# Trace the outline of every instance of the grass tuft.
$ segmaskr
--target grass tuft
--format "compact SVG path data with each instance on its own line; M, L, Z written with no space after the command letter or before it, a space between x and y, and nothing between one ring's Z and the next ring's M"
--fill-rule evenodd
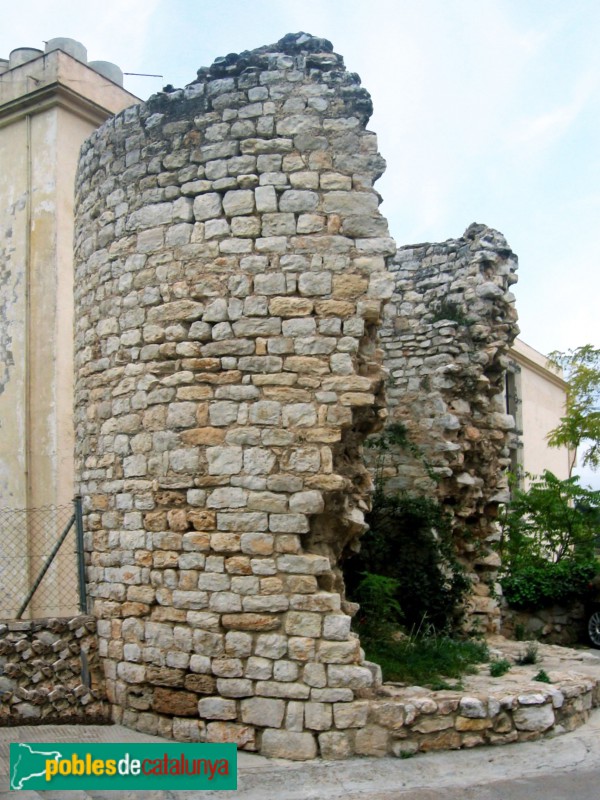
M516 660L518 665L532 665L537 663L538 659L538 643L533 641L527 643L525 651L521 651Z
M363 642L368 659L379 664L382 668L384 680L438 688L461 688L458 686L450 687L446 679L459 679L466 674L473 674L477 672L475 665L487 661L489 656L485 643L469 639L458 639L445 636L421 635L409 637L399 641L391 640L375 641L371 640Z
M500 677L508 672L512 666L510 662L506 659L498 659L490 663L490 677Z
M545 670L540 669L538 673L534 676L533 680L535 681L547 683L552 683L551 679Z

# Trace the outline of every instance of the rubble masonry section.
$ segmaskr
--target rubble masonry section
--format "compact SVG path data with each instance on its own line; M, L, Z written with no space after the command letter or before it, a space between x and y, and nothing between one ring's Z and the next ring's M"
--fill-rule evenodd
M53 618L22 621L0 622L0 726L63 723L95 724L109 721L109 707L105 700L103 670L99 659L95 617L82 615L71 618Z
M469 620L477 628L498 633L501 618L494 585L500 561L492 546L498 535L495 520L499 503L508 501L506 469L511 465L507 438L514 425L514 418L507 414L504 387L508 350L518 332L515 299L509 288L516 282L517 259L500 233L483 225L472 224L461 238L439 243L400 247L388 266L395 279L394 294L384 313L384 321L379 333L385 353L384 362L389 374L386 389L389 412L388 424L403 424L409 441L421 450L417 457L407 448L391 448L378 463L387 493L405 491L436 498L451 517L458 556L466 565L473 583ZM381 456L367 449L368 462L373 470Z

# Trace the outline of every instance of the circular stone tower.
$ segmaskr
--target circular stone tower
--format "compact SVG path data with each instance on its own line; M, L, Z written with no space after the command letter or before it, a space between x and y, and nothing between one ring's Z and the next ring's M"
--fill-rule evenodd
M373 134L364 129L371 112L370 97L326 40L299 33L272 46L219 59L186 88L161 94L112 118L84 144L78 173L76 235L76 431L79 487L85 504L89 590L98 624L110 700L117 720L138 729L186 740L231 741L266 754L303 758L352 751L348 722L356 695L377 681L377 667L364 663L358 640L351 632L338 561L361 533L370 480L361 460L361 442L382 423L382 372L375 334L383 303L394 289L384 258L395 253L373 184L385 168ZM366 723L366 713L356 713L352 730Z

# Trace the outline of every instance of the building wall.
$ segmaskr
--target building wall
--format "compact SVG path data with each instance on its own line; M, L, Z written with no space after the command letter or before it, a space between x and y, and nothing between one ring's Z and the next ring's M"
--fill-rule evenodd
M81 143L110 114L136 102L132 95L62 51L56 50L0 74L0 173L3 177L0 189L0 250L3 254L0 299L2 314L0 338L4 367L0 381L0 505L23 507L70 502L73 495L72 350L73 308L73 271L72 260L74 175Z
M547 360L544 356L518 338L511 349L509 356L516 368L514 386L516 393L515 411L517 448L517 463L522 472L538 476L545 470L551 471L560 479L568 479L570 466L574 461L576 456L565 447L557 448L550 448L547 443L547 437L550 431L558 425L565 411L566 394L567 384L557 372L549 367Z
M74 175L82 141L108 116L138 101L135 97L64 52L56 50L0 74L0 290L0 506L18 508L70 504L74 494L73 373L73 219ZM30 551L32 532L23 535L23 557ZM36 603L44 601L38 593Z

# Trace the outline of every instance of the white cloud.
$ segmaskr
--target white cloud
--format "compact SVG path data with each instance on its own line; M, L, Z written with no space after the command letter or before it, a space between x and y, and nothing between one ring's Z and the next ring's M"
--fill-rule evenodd
M539 153L554 144L567 133L593 98L598 89L600 82L596 73L590 73L580 77L574 89L572 98L568 101L535 116L518 120L507 137L509 145L516 149L522 148L523 155L529 157L533 151Z

